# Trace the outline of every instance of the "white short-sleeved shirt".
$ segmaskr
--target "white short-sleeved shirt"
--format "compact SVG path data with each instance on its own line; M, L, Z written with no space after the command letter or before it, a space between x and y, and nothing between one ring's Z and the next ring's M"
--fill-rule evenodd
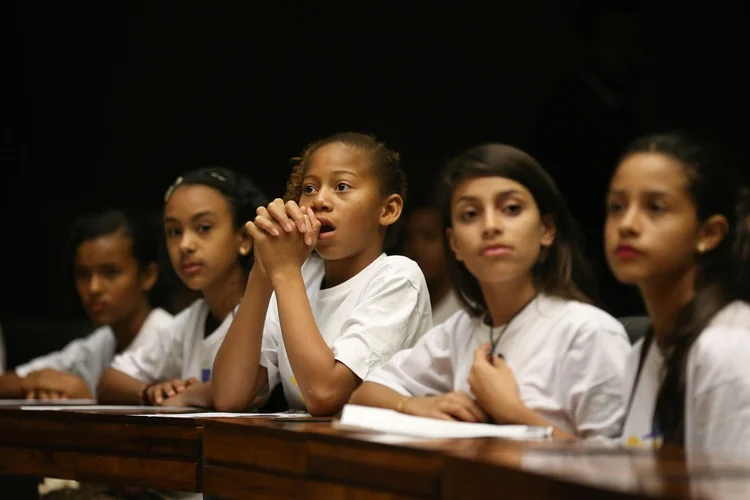
M695 341L688 354L685 411L685 446L687 450L750 457L750 305L736 300L720 311ZM655 341L650 346L634 393L630 411L626 418L621 441L626 445L636 447L657 447L661 445L661 434L653 422L656 399L663 377L663 367L664 359ZM640 341L633 348L627 362L624 388L625 398L630 398L644 341Z
M364 379L372 368L386 361L395 353L414 344L432 325L429 292L422 272L415 262L405 257L381 255L357 275L337 286L321 290L321 285L324 275L324 261L313 253L302 266L302 274L313 315L321 335L332 350L336 360L344 364L360 379ZM261 353L261 365L267 368L270 388L281 382L290 408L305 409L305 403L295 379L284 346L275 294L271 299L264 329Z
M48 354L34 359L16 368L15 372L20 377L24 377L32 372L48 368L63 372L74 374L84 380L94 395L99 379L115 357L117 346L117 339L112 329L108 326L102 326L84 338L74 340L60 351ZM160 330L168 326L174 319L172 315L160 308L155 308L150 312L137 335L121 356L152 342L159 337Z
M584 303L539 295L510 322L505 332L497 340L496 352L502 354L515 376L523 403L554 425L567 432L583 437L614 437L619 433L624 412L621 388L625 362L630 346L625 330L621 323L604 311ZM480 318L470 316L468 312L462 310L426 334L413 348L400 352L383 366L371 373L367 380L386 386L404 395L421 396L438 395L456 391L471 393L467 379L473 364L476 349L490 340L490 327ZM496 337L505 326L494 327Z
M435 326L444 322L457 312L463 310L463 306L459 300L458 293L453 289L450 290L443 299L432 307L432 311L433 325Z
M204 299L199 299L177 315L167 328L162 329L159 335L149 343L117 356L112 363L113 368L141 381L150 383L178 378L185 379L193 377L202 382L210 380L214 359L236 312L236 307L210 335L204 337L205 324L210 310Z

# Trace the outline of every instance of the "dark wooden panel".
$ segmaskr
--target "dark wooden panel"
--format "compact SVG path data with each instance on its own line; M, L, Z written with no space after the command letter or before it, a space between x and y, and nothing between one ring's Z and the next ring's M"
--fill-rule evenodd
M209 419L204 422L203 446L205 463L211 465L229 465L241 468L254 468L301 475L306 474L308 466L305 433L288 432L268 421L257 419L235 419L213 420Z
M48 450L4 447L0 448L0 469L3 473L19 475L37 475L82 481L102 482L108 484L141 486L159 489L186 491L197 491L196 478L199 474L198 463L173 460L135 457L129 457Z
M208 465L204 470L204 495L214 495L223 499L234 500L256 499L261 500L373 500L412 500L417 497L405 496L387 492L355 487L348 485L274 474L269 472L252 471Z
M202 426L200 422L190 418L138 417L115 411L79 411L72 408L60 411L0 409L0 474L32 475L98 482L116 485L132 485L183 491L200 491L200 474Z

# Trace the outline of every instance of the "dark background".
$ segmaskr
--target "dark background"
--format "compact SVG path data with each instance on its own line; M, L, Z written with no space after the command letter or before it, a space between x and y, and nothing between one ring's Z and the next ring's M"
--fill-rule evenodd
M68 222L83 211L132 203L160 209L164 191L181 171L207 164L222 164L247 173L270 195L281 196L293 156L311 141L345 129L373 133L401 153L413 192L419 197L446 157L485 140L507 142L533 152L555 176L585 227L594 257L601 245L600 226L606 180L622 147L637 134L675 127L699 128L742 154L747 154L747 23L745 2L647 2L588 16L583 2L526 0L475 5L400 2L323 6L321 2L288 3L272 7L253 2L104 2L80 4L67 2L7 2L3 8L2 174L5 182L2 241L4 270L1 318L52 317L81 313L64 307L60 256ZM618 104L608 110L593 87L575 75L583 63L601 69L601 81ZM639 306L616 287L600 268L614 311L625 314Z

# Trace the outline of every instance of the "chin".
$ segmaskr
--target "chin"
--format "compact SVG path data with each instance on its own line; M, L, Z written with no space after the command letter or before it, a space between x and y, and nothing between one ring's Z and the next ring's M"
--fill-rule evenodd
M111 317L113 316L106 311L99 312L97 313L87 312L89 317L95 324L100 325L108 325L113 323L116 321Z
M334 247L322 247L318 245L315 250L315 251L322 259L332 261L339 260L343 259L347 257L345 249Z
M515 279L529 271L520 266L517 262L503 261L497 261L488 266L486 263L480 263L470 268L467 265L467 268L478 280L489 284L494 283L500 283Z
M639 269L633 269L623 268L623 266L610 266L612 273L620 283L628 285L636 285L648 278L648 274Z
M207 281L204 277L200 276L186 276L180 275L180 279L186 287L193 291L200 292L207 285Z

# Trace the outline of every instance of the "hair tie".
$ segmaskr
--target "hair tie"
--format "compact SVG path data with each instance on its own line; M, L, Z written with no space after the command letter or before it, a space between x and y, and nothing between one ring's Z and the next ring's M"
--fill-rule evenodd
M164 198L164 202L166 203L172 194L175 189L183 182L183 178L184 177L180 176L175 181L168 189L165 194Z

